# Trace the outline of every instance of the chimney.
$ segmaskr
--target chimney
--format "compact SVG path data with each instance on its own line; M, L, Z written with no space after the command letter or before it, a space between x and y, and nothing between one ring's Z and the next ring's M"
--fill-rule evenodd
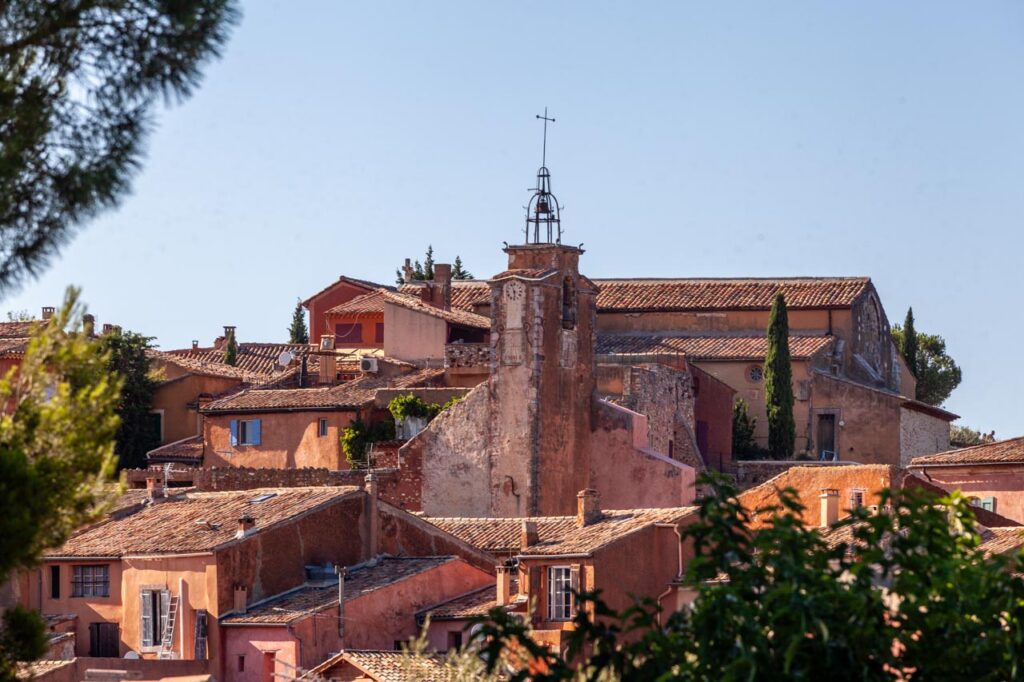
M224 331L224 336L225 340L230 337L234 335L236 330L236 326L232 325L226 325L223 327Z
M339 602L338 627L338 633L340 638L344 638L345 632L345 582L347 573L347 569L337 565L334 570L338 577L338 598Z
M236 613L243 614L247 611L247 588L244 586L235 584L234 589L233 609Z
M85 314L83 317L83 331L86 337L93 337L95 334L95 317L91 314Z
M109 323L104 323L102 326L102 334L105 335L111 334L113 331L113 325Z
M365 483L364 488L367 495L367 509L366 509L368 528L367 539L367 559L371 559L379 553L379 511L378 507L379 493L378 481L377 476L373 473L368 473L365 478Z
M577 504L576 527L583 527L594 523L602 518L602 513L599 504L599 499L597 491L592 489L584 489L579 492L577 496Z
M520 542L520 548L524 551L530 547L538 543L539 539L537 522L524 520L521 525Z
M319 379L321 384L333 385L337 379L337 360L334 350L335 336L330 334L326 334L321 337L320 348L323 352L319 357Z
M146 479L147 494L149 501L154 502L161 500L165 497L164 485L161 477L155 475L151 476L147 476Z
M821 490L820 498L821 502L820 528L829 528L838 521L839 511L839 491L836 489L830 489L826 488Z
M307 360L307 356L303 354L300 360L300 365L298 379L298 384L299 388L303 388L307 382L308 367Z
M403 278L405 283L411 283L413 280L413 270L410 258L406 258L402 269L403 273Z
M497 566L497 605L503 606L509 603L511 599L511 568L505 565Z
M255 518L247 514L238 519L238 528L234 538L241 539L253 533L255 528Z
M447 310L451 310L451 294L452 266L449 264L442 264L438 263L434 265L434 285L432 289L433 306Z
M192 350L197 350L199 347L199 342L197 339L193 339L192 342Z
M44 321L51 319L55 313L55 307L51 306L43 306L41 316Z

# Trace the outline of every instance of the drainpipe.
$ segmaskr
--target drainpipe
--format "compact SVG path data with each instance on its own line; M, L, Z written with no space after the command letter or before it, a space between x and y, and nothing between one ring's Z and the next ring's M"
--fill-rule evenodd
M338 634L342 644L341 648L344 649L345 623L345 582L347 571L346 567L336 566L334 571L338 577L338 598L339 602L338 625Z
M658 523L656 527L673 529L677 538L678 555L677 574L677 579L681 578L683 574L683 541L680 529L678 524L674 524ZM674 588L670 585L664 592L658 595L656 602L659 608L658 619L659 626L661 626L663 613L660 608L663 598L670 595Z
M303 656L304 644L300 635L294 630L293 626L290 622L286 627L288 634L294 638L297 643L297 654L296 667L304 667L304 660ZM315 625L315 617L313 621Z
M179 631L180 658L184 661L186 652L185 645L185 625L184 621L185 609L185 582L183 577L179 577L179 585L178 596L179 602L178 609Z

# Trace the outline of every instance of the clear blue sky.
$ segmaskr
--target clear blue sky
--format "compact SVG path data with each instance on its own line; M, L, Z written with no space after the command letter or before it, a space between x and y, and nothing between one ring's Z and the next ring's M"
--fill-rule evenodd
M523 210L540 156L540 127L534 116L547 104L557 119L548 142L554 190L564 205L565 241L587 245L582 268L590 276L870 275L893 322L913 304L920 330L943 334L965 380L946 405L970 424L1005 437L1022 433L1013 347L1024 335L1021 312L1024 185L1024 4L1017 2L614 3L596 2L249 2L223 60L212 65L199 92L184 104L160 110L143 170L123 207L90 223L45 276L1 303L4 309L30 309L59 302L65 285L78 283L97 318L156 336L164 349L213 340L224 324L238 325L240 340L283 340L293 304L342 274L388 282L404 256L419 257L430 242L441 262L459 255L479 277L504 269L501 242L519 240Z

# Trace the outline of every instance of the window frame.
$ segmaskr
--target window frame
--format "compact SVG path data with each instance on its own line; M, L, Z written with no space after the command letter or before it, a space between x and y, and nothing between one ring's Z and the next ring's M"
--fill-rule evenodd
M573 590L577 590L578 569L570 565L554 565L547 567L547 612L548 620L562 622L571 620L576 612L576 600Z
M71 597L78 598L110 598L110 564L79 564L72 567L72 586Z
M327 418L318 418L318 437L326 437L328 434L329 424Z
M143 586L139 588L140 602L140 611L139 615L140 631L140 648L144 651L153 651L161 648L169 614L170 594L168 589L163 586ZM149 615L147 619L147 603L149 607Z
M50 584L50 599L57 600L61 599L61 573L59 564L54 564L50 566L49 576Z
M230 443L232 447L240 447L257 446L261 445L262 439L262 430L261 419L258 418L254 419L232 419L229 424L230 438Z

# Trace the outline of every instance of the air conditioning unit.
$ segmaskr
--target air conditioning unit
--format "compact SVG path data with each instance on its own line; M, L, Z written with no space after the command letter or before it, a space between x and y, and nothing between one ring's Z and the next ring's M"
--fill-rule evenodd
M364 373L378 373L378 359L374 357L362 357L360 360L360 371Z

